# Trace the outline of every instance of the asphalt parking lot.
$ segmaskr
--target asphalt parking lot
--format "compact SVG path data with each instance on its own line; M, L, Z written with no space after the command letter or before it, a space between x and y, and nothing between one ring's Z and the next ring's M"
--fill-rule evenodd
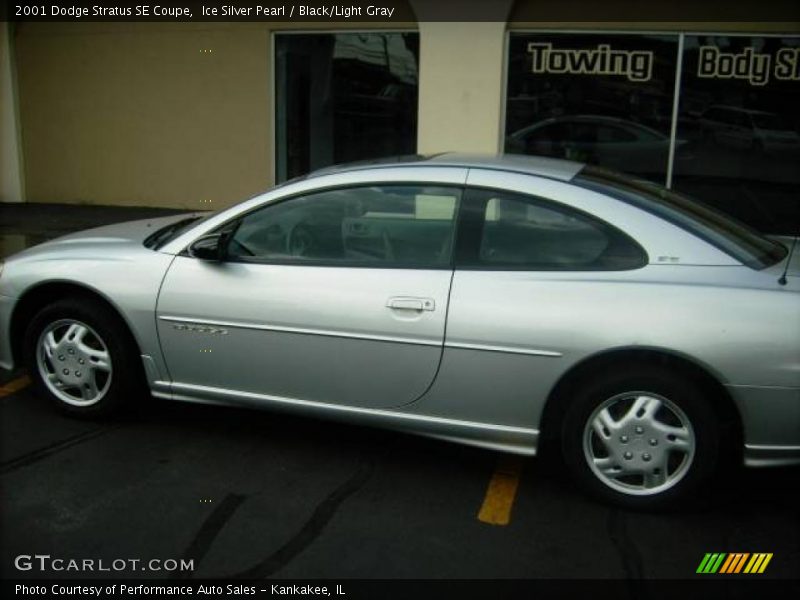
M587 499L560 478L557 465L546 460L510 458L493 452L405 435L264 412L144 400L135 414L109 422L86 422L63 417L32 392L24 371L0 372L0 481L2 485L2 578L86 578L86 572L19 570L14 561L20 555L46 554L67 559L193 561L192 571L143 570L139 563L118 572L92 574L101 577L188 579L216 578L281 579L415 578L627 579L632 597L644 597L649 582L662 579L717 577L695 574L704 554L712 552L773 553L765 573L749 577L784 580L787 592L797 592L800 569L800 511L798 507L798 469L746 470L725 482L696 510L674 514L633 513L605 506ZM52 238L53 228L43 231L22 218L17 222L27 240ZM100 213L75 225L101 221ZM119 213L103 215L106 222Z

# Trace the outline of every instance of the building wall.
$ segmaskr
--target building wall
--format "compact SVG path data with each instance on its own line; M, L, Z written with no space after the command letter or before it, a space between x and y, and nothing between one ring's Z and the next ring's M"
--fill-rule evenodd
M505 23L489 22L459 23L433 22L420 24L420 67L418 153L429 153L451 151L496 153L501 150L501 128Z
M247 23L25 23L18 25L14 41L26 196L28 201L205 208L219 208L262 191L274 183L271 33L275 30L332 30L330 25L289 24ZM504 93L505 29L610 29L688 31L798 31L798 23L760 23L572 22L536 21L520 6L546 6L549 1L517 2L508 23L426 24L421 28L419 150L428 151L450 150L495 151L499 149ZM335 29L417 28L414 22L387 24L335 23ZM12 139L4 127L2 140Z
M223 207L266 190L274 182L271 30L268 23L24 23L19 25L15 41L27 201L46 202L179 207L203 209ZM278 23L275 31L323 29L319 25ZM389 28L415 28L415 24L393 23ZM359 24L337 25L336 30L358 28Z
M79 25L67 24L21 25L16 41L28 200L32 202L66 202L100 204L195 207L223 205L262 190L271 180L269 142L271 135L269 73L270 47L268 31L257 28L162 26L102 23Z

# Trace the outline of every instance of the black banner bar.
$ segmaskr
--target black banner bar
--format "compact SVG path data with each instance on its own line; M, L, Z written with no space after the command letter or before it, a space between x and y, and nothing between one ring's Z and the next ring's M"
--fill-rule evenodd
M485 0L250 0L6 0L0 4L0 20L28 22L78 22L83 21L160 22L317 22L341 23L352 22L393 23L423 21L455 21L572 22L779 22L796 31L800 20L800 3L795 0L748 0L733 2L726 0L672 0L668 2L642 2L638 0L509 0L505 3Z
M282 580L210 580L186 581L140 580L4 580L3 598L100 598L107 599L184 598L188 597L237 599L330 598L337 600L409 600L417 598L444 598L456 600L513 600L527 598L613 598L617 600L666 600L700 598L704 600L758 598L796 598L800 593L800 581L770 579L755 575L707 575L683 580L550 579L536 580L323 580L288 581Z

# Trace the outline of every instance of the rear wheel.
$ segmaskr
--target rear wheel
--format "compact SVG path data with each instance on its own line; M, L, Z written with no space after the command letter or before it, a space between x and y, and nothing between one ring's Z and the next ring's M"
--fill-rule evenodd
M720 432L716 416L697 385L688 378L654 367L633 367L629 373L610 374L597 377L578 389L571 401L562 423L562 453L566 466L581 486L592 495L613 503L631 508L669 508L684 504L708 483L716 468L720 452Z
M72 415L85 417L104 416L120 409L138 392L142 392L138 355L127 331L118 316L98 302L80 299L65 299L46 306L33 318L26 332L25 358L30 372L40 393L55 403L58 408Z

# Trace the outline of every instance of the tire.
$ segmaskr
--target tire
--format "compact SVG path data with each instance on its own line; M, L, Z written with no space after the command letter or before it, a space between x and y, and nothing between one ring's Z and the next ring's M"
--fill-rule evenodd
M702 489L709 484L720 460L721 433L716 414L694 382L678 373L654 367L633 365L625 372L605 374L591 380L577 390L570 402L562 422L562 454L565 466L576 482L589 494L606 502L627 508L650 510L672 509L682 507L699 496Z
M101 418L119 411L131 403L135 396L145 391L138 352L131 336L122 320L112 311L101 303L89 299L67 298L48 305L37 313L26 330L24 357L37 391L56 405L58 409L72 416L88 418Z

